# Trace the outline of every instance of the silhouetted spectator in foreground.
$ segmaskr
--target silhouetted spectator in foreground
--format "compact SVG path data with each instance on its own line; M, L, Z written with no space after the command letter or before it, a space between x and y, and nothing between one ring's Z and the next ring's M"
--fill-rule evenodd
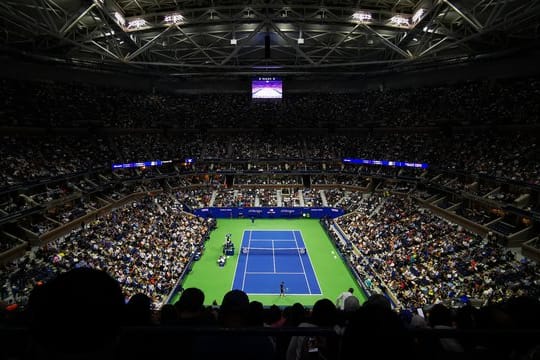
M264 321L267 326L277 328L283 326L285 319L283 318L281 309L276 305L275 304L270 307L271 308L266 309L265 314L265 321Z
M305 320L306 311L303 305L299 303L296 303L284 309L282 318L284 323L280 326L287 328L296 327ZM279 359L285 359L287 351L292 336L285 334L276 337L276 349Z
M389 302L383 295L373 295L351 316L343 337L342 354L342 358L350 358L358 355L360 351L366 358L375 356L382 359L406 359L412 357L412 341L407 333L403 324L398 315L392 310Z
M248 320L248 325L253 326L257 326L262 327L264 324L264 308L262 303L258 301L252 301L249 303Z
M275 350L272 342L268 336L254 335L234 335L226 334L211 336L201 336L195 340L193 351L193 358L208 359L214 358L219 359L255 359L259 360L270 359L274 359ZM244 328L249 326L249 299L246 293L240 290L230 290L224 297L219 310L218 319L219 325L226 328Z
M205 296L203 291L197 288L187 288L182 293L179 299L175 304L178 314L178 324L183 326L194 325L215 325L216 320L211 312L204 307L204 302Z
M40 287L31 295L29 303L29 313L33 338L35 342L34 357L38 358L103 359L113 358L118 334L123 315L124 305L124 298L118 283L106 273L102 271L88 268L78 268L62 274Z
M338 352L338 342L337 337L309 336L293 336L288 346L286 360L294 360L309 359L315 357L321 357L327 359L334 359ZM300 323L297 327L321 327L334 329L337 319L337 309L333 302L328 299L320 299L314 304L310 318L305 322Z
M152 318L151 299L146 295L141 293L137 293L131 297L126 305L126 315L125 324L129 326L148 326L152 325Z
M285 320L283 326L290 327L296 327L305 320L306 311L303 305L299 303L296 303L291 306L286 308L283 313Z
M435 304L431 309L428 314L428 321L431 327L435 329L451 329L455 328L453 322L453 315L451 310L442 304ZM462 346L458 340L451 338L440 338L440 346L444 352L463 352L464 350Z
M160 312L160 319L159 323L166 326L171 325L175 325L178 321L178 313L174 305L170 304L166 304L161 307Z

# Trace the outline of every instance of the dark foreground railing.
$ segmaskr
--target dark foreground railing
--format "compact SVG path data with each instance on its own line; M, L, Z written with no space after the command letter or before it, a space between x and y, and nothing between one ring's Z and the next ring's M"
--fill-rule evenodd
M354 333L338 334L335 329L294 327L294 328L272 328L262 327L240 328L167 326L151 326L147 327L125 327L119 329L114 338L109 356L98 355L98 357L118 359L131 358L152 359L156 358L171 359L168 354L173 354L172 359L204 359L207 355L217 353L222 355L219 359L225 359L235 354L234 359L252 358L259 360L270 358L277 360L287 359L287 348L292 336L303 336L307 339L326 339L324 344L333 344L315 356L312 352L308 358L343 359L367 359L374 355L380 354L384 355L393 354L405 359L412 356L416 359L517 359L537 359L540 346L540 329L482 329L466 330L444 329L411 329L387 332L366 328ZM51 354L43 355L43 345L35 345L40 343L40 335L27 327L7 328L0 328L0 359L17 359L51 358ZM275 350L275 354L257 353L257 349L246 358L242 350L256 343L258 338L270 338ZM84 337L86 329L73 329ZM79 359L78 354L69 354L67 358ZM58 339L61 349L63 339ZM56 331L53 326L50 331Z

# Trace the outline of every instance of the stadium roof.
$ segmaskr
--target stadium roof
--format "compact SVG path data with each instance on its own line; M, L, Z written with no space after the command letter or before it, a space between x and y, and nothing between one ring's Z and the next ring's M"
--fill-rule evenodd
M287 73L346 72L364 72L463 60L537 45L540 37L540 0L373 0L351 1L267 1L92 0L1 0L0 5L0 45L4 52L28 55L37 58L81 65L165 72L172 74L239 74L269 71Z

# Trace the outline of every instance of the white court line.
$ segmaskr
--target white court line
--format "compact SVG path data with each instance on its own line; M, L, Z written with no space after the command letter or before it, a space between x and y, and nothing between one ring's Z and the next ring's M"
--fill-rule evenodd
M239 262L240 256L237 256L236 258L236 262L234 274L231 285L231 289L234 289L234 283L236 276L238 268L238 264ZM244 236L246 232L246 230L244 230L242 235L242 239L241 243L243 242Z
M274 246L274 242L272 239L272 247L273 263L274 273L276 273L276 264L275 253Z
M293 242L296 240L292 239L286 240L270 239L253 239L250 241L255 242L262 242L267 241L284 242Z
M309 283L305 269L302 257L301 256L299 252L298 254L299 258L301 263L304 274L304 275L308 289L308 290L311 296L312 294L311 289ZM295 233L293 230L293 234L296 244L296 245L298 249L298 244Z
M300 275L305 273L299 272L247 272L247 274L261 274L265 275L266 274L270 274L275 275L273 274L286 275Z
M293 229L295 230L289 229L255 229L250 231L256 232L275 231L285 232L292 231L298 231L298 229Z
M318 295L322 295L322 292L318 293L314 293L310 294L303 293L301 294L291 293L287 293L287 296L291 295L296 296L307 296ZM275 293L246 293L249 295L258 295L271 296L275 296L280 294L277 292Z
M308 257L310 260L311 267L313 271L316 281L317 285L321 292L322 294L322 288L319 283L317 273L316 275L316 270L311 261L311 259L308 253ZM303 246L306 250L307 253L307 248L301 232L300 230L294 230L298 232L302 238L303 243L304 242Z
M243 278L242 285L242 289L240 290L244 290L246 274L247 274L247 268L249 256L249 251L246 255L245 265ZM251 237L251 230L249 234L248 244L248 248L250 247Z
M249 237L248 246L249 248L251 242L267 241L272 240L272 241L289 242L294 241L297 249L298 247L298 243L295 232L299 232L301 235L301 231L297 229L259 229L255 230L244 230L244 232L249 231L250 233ZM276 231L292 233L294 239L283 240L261 239L251 239L254 232L260 232L272 232ZM302 258L300 254L297 255L300 257L303 272L293 273L282 273L262 272L258 273L254 272L249 272L249 274L281 274L304 275L308 289L310 293L308 294L305 293L299 294L288 293L288 295L300 296L323 295L321 290L317 293L312 292L309 283ZM255 295L262 295L269 296L278 295L279 293L245 293ZM246 274L248 274L247 270L247 256L246 258L246 266L244 272L244 281L242 286L242 290L243 290L245 279ZM319 289L323 289L320 286L317 275L312 266L316 280Z

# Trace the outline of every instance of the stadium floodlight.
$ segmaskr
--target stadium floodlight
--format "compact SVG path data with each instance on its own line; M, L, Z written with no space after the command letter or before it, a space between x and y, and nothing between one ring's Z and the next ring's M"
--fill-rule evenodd
M304 44L304 38L300 37L297 39L297 43L300 44Z
M412 23L415 24L421 20L426 13L426 9L420 8L414 14L412 18Z
M372 14L368 12L362 11L358 11L354 13L353 12L352 18L361 22L367 22L372 20Z
M118 24L122 26L125 26L126 22L125 18L119 12L115 12L114 15L115 18Z
M176 24L181 23L185 20L184 19L183 15L179 14L172 14L164 17L164 21L170 24Z
M139 29L144 26L146 25L146 21L143 19L139 19L141 18L137 19L136 19L129 21L128 25L128 29Z
M236 38L232 38L231 40L230 38L230 44L233 45L237 45L237 40Z
M399 26L408 26L409 24L409 19L404 17L400 15L396 15L391 18L390 17L390 22Z

